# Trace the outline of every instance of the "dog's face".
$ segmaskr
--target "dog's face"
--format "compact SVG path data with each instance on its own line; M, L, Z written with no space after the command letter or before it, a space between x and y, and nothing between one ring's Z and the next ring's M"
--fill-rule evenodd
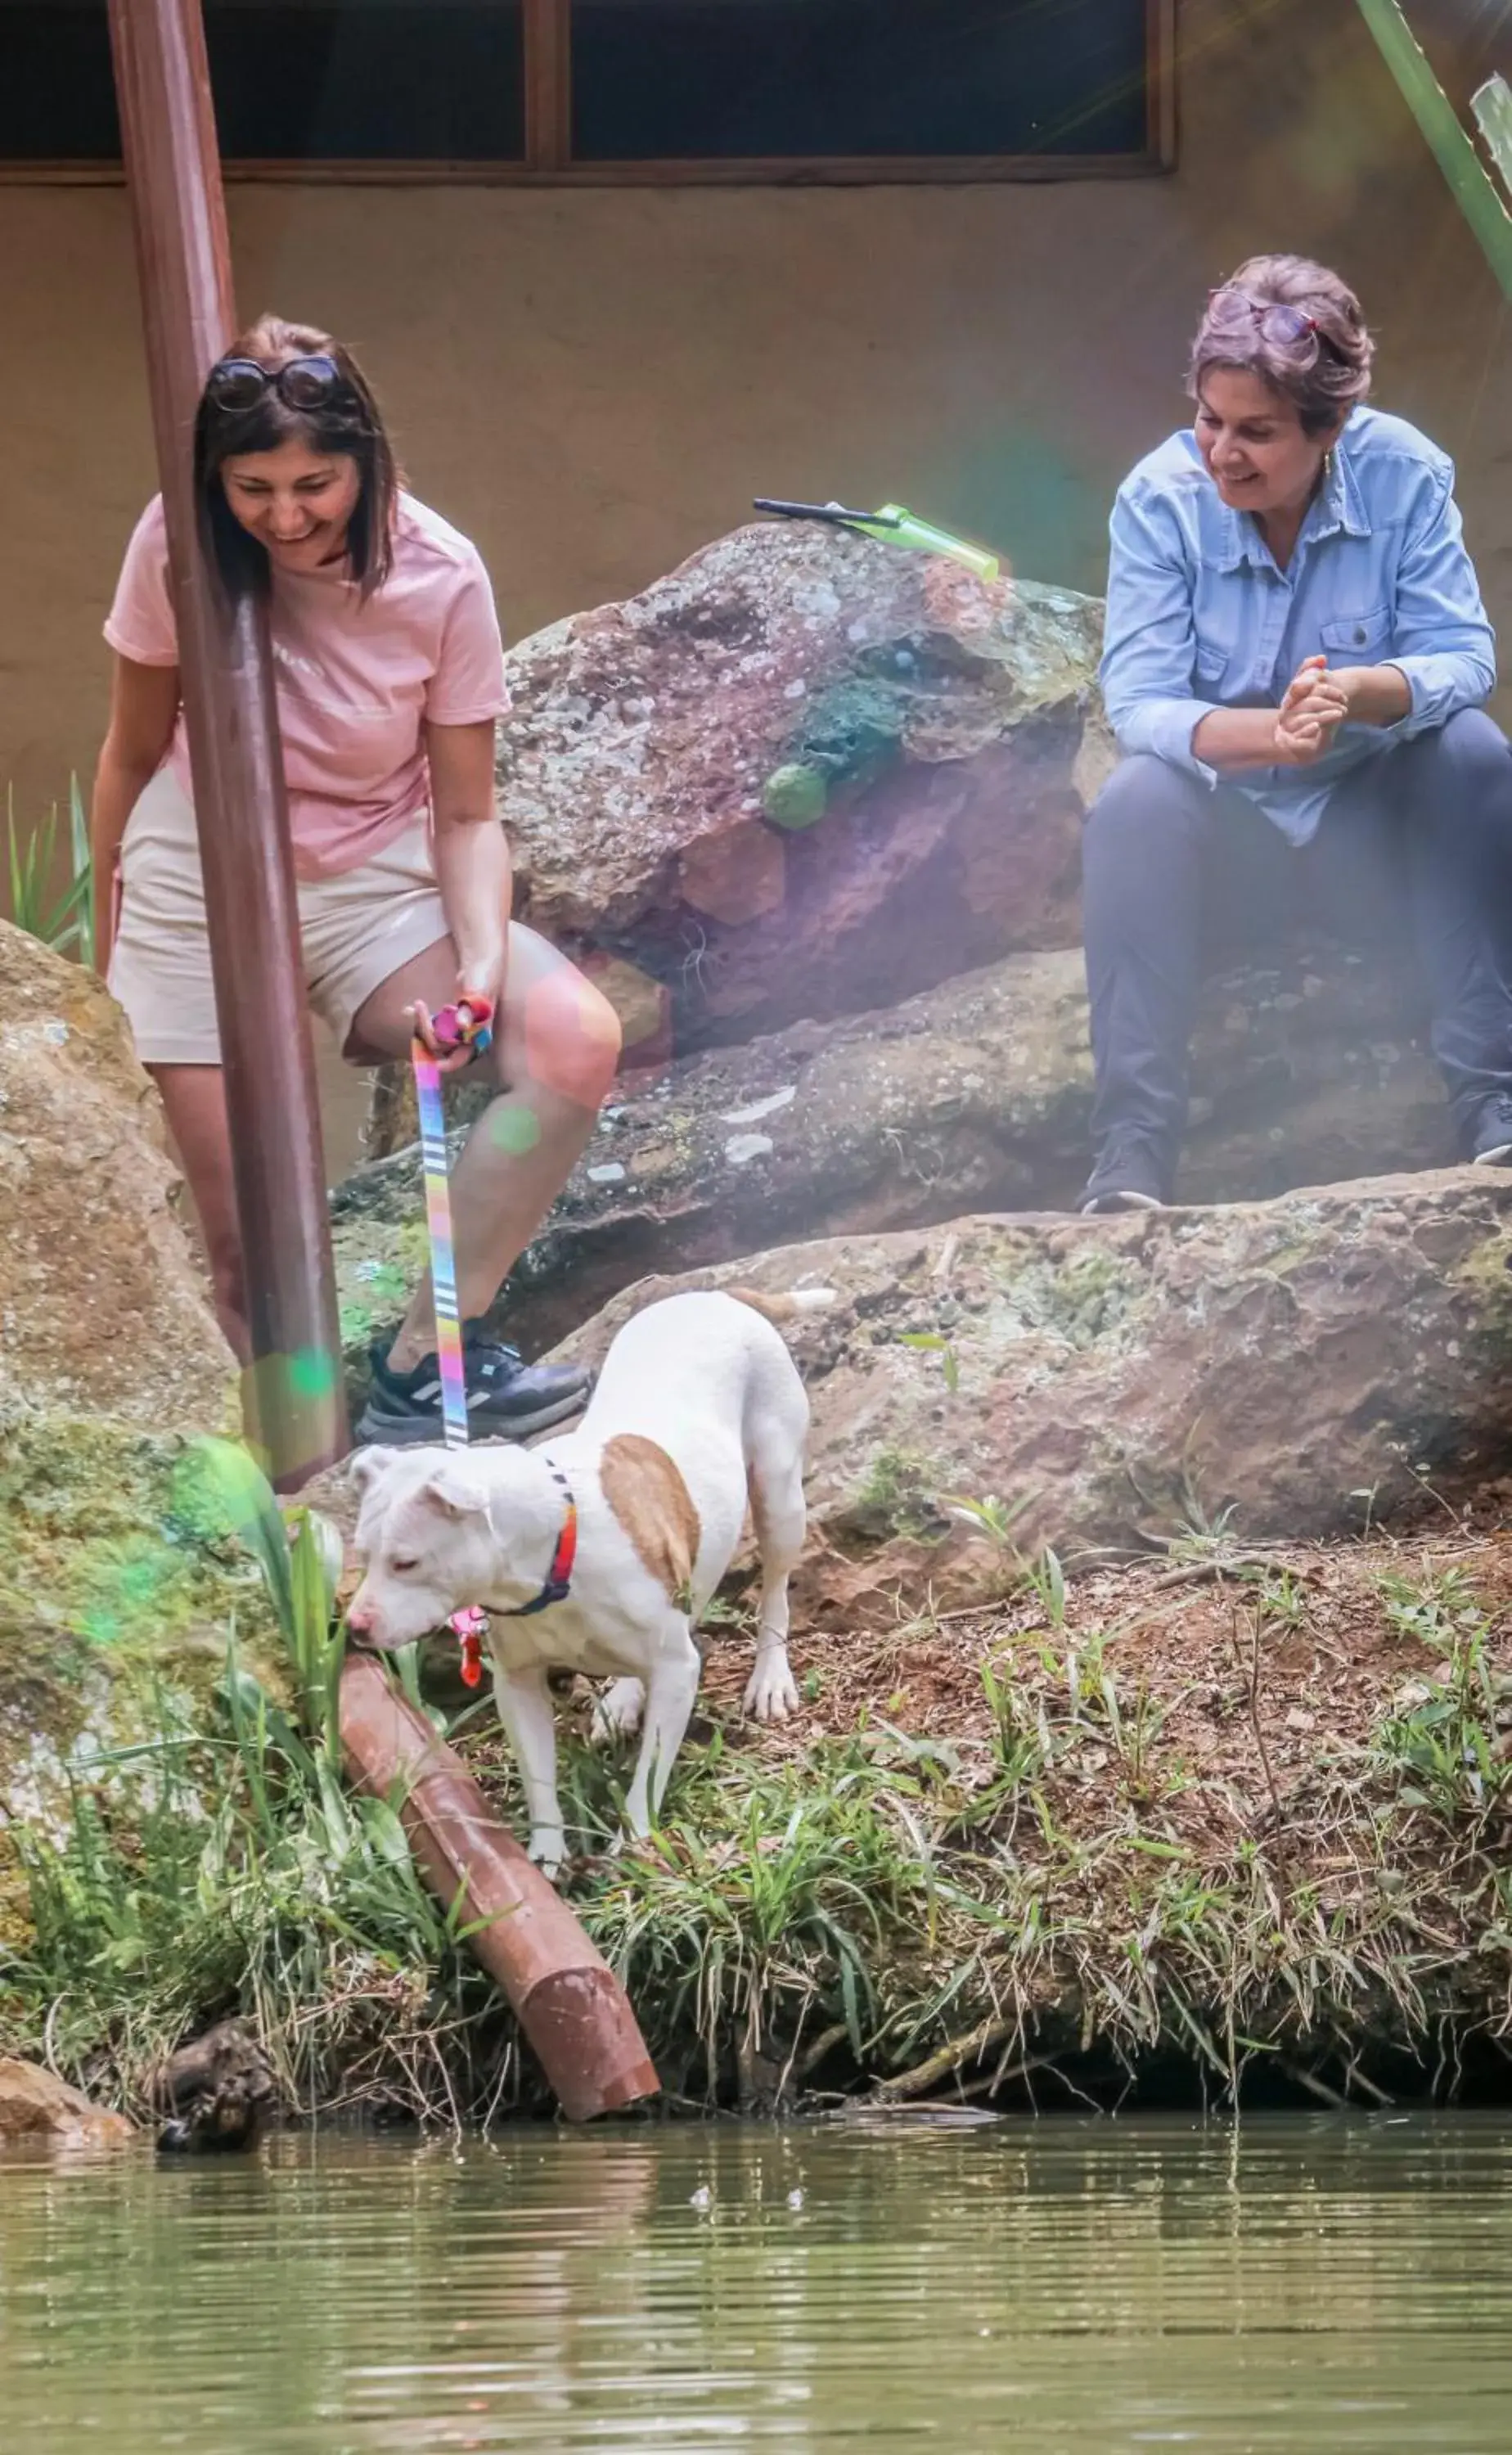
M442 1449L427 1448L406 1451L375 1449L359 1452L349 1471L362 1497L354 1545L365 1572L347 1613L348 1626L365 1645L384 1651L397 1649L445 1626L455 1612L482 1600L497 1570L497 1548L490 1517L488 1490L476 1468Z

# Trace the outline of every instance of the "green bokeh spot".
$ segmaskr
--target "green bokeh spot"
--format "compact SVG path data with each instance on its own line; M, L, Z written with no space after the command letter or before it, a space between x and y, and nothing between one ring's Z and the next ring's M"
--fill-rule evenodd
M521 1156L534 1148L540 1138L541 1129L539 1120L531 1108L522 1105L506 1103L497 1106L490 1119L490 1131L496 1148L514 1156Z
M1008 565L1017 577L1097 594L1104 589L1107 573L1107 504L1121 470L1105 470L1088 418L1069 418L1055 432L1035 429L1023 420L984 433L971 454L935 474L931 513L964 535L990 537L1007 549Z
M296 1351L289 1361L289 1383L293 1395L306 1399L316 1399L329 1395L336 1386L336 1360L322 1349Z

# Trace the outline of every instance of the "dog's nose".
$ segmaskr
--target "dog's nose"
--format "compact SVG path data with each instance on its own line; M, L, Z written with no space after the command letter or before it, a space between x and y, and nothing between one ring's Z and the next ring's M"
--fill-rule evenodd
M361 1634L370 1633L373 1623L372 1608L355 1600L349 1608L347 1613L347 1624L350 1629Z

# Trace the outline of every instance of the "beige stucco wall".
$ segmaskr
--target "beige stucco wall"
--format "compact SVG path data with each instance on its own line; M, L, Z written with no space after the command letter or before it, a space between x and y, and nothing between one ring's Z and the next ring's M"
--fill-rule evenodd
M415 488L479 540L513 632L634 588L742 516L753 493L900 499L1000 544L1027 574L1098 587L1107 499L1123 468L1183 416L1178 375L1188 326L1206 288L1247 251L1296 246L1334 261L1360 286L1381 337L1379 398L1426 425L1460 459L1462 502L1493 612L1512 614L1512 497L1506 485L1509 338L1493 282L1347 0L1182 0L1182 167L1174 178L1138 182L812 192L233 188L230 204L241 302L328 321L361 349L390 407ZM99 628L128 530L153 483L126 204L119 189L0 187L5 348L0 392L4 586L0 586L0 776L31 809L93 760L108 681Z

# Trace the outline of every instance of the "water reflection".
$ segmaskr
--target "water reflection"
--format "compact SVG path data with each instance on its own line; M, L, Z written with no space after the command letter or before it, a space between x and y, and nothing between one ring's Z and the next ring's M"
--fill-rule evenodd
M191 2445L212 2455L373 2455L373 2450L716 2450L745 2442L812 2455L842 2447L1124 2451L1166 2445L1218 2450L1502 2450L1512 2409L1512 2126L1501 2120L1319 2120L1202 2129L1178 2122L1004 2124L969 2132L694 2129L577 2137L532 2128L490 2147L282 2140L255 2162L155 2168L149 2156L87 2166L0 2165L0 2438L8 2455L44 2455L104 2433L120 2455Z

